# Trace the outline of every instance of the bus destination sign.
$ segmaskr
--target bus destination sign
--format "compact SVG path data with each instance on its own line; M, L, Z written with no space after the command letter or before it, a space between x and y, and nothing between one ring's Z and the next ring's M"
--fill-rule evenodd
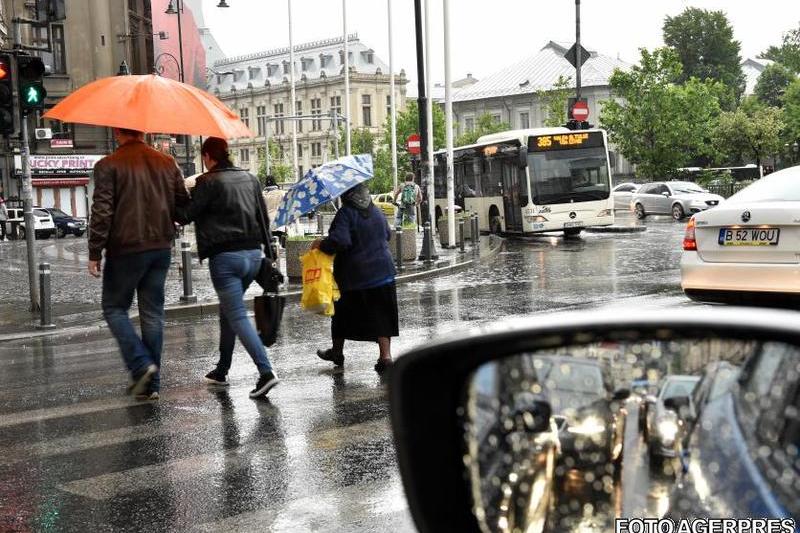
M536 152L582 148L599 147L603 147L603 137L602 132L596 131L592 132L581 132L536 136L529 138L529 151Z

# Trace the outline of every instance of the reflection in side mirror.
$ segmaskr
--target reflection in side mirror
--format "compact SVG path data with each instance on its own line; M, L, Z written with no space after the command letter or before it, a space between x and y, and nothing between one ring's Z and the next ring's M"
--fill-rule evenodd
M664 400L664 407L677 413L680 413L680 411L689 407L690 405L690 398L686 396L674 396L676 397L671 397Z
M622 401L626 400L630 397L631 393L629 389L619 389L614 392L614 393L612 397L612 400L617 401Z
M463 401L465 460L474 500L474 512L486 532L539 531L535 524L553 524L553 531L581 531L581 524L572 514L590 505L594 522L606 524L596 531L613 530L616 498L645 494L680 470L676 463L662 457L679 457L682 452L676 451L677 442L688 442L683 433L689 429L678 420L691 402L688 396L671 396L662 402L648 394L647 417L641 421L638 403L619 410L618 403L630 398L628 387L613 388L612 383L627 384L647 378L658 383L668 382L670 377L700 376L712 361L726 360L737 366L765 346L755 342L716 339L683 341L644 340L636 342L617 341L543 349L497 359L478 367L467 382ZM620 486L623 458L635 468L650 464L649 475L632 474L638 481L630 486ZM645 440L628 438L642 423L648 426ZM668 499L669 490L661 490Z

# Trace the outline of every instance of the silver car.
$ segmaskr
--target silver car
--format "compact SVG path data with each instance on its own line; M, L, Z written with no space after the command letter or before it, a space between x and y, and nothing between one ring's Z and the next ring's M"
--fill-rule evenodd
M714 207L724 201L723 197L709 192L695 183L673 181L671 182L657 182L645 184L632 196L631 207L638 218L643 219L649 215L671 215L675 220L680 221L686 217Z
M626 210L630 209L631 201L633 194L639 189L639 185L634 183L622 183L613 188L612 193L614 204L614 210Z

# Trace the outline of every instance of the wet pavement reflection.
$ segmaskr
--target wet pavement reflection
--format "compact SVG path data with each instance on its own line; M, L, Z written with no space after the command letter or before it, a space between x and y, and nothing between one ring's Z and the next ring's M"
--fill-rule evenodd
M126 379L116 345L106 331L0 344L0 531L414 531L395 461L385 385L372 369L378 350L371 344L347 344L345 369L333 369L314 357L315 349L329 346L329 322L288 305L280 342L269 352L282 382L265 401L253 401L246 396L256 376L250 359L238 344L226 391L204 386L201 378L215 363L218 329L215 319L168 323L165 339L162 400L138 404L124 395ZM535 315L562 309L692 305L680 293L678 267L683 226L667 220L648 220L648 232L628 235L586 235L576 241L546 236L508 243L504 252L490 262L458 274L405 284L398 288L402 335L393 348L396 355L437 335L492 322L507 316ZM629 424L621 492L612 496L614 514L654 516L661 507L669 480L651 479L642 457L643 447L634 422ZM578 515L581 523L593 528L595 503L588 497ZM70 239L60 253L67 259L72 247L86 244ZM84 276L78 264L71 276Z

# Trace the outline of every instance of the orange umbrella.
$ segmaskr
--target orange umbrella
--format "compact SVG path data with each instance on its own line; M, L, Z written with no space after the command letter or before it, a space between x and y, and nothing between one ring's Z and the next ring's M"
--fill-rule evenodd
M226 139L254 136L237 115L214 96L193 86L155 75L129 75L104 78L90 83L73 92L45 114L45 118L55 119L65 122L132 129L148 133L184 134L220 137Z

